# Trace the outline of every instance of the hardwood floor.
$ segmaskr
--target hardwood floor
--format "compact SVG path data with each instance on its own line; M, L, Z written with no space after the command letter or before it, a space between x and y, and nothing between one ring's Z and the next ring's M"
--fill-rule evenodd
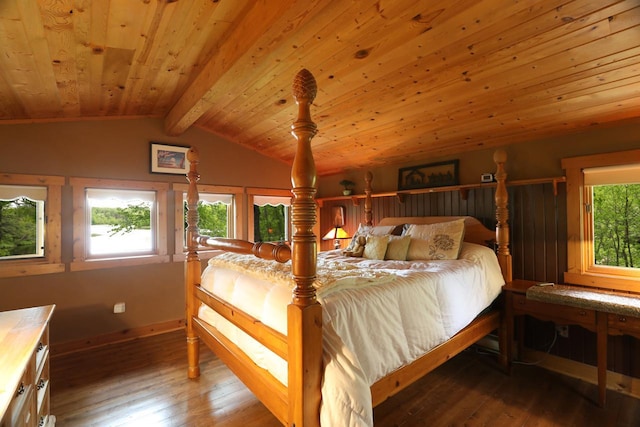
M195 381L186 378L186 343L183 331L179 331L120 344L51 358L52 412L57 418L57 427L88 426L227 426L258 427L281 426L278 422L262 405L210 351L202 349L201 377ZM490 426L563 427L640 426L640 400L609 391L607 406L604 410L594 404L597 394L596 386L555 374L534 366L515 365L512 376L503 375L496 367L492 357L467 350L407 389L375 408L374 413L376 427L403 426Z

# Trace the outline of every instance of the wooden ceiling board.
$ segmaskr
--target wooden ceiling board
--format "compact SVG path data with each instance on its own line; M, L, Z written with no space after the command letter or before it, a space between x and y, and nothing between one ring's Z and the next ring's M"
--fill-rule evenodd
M610 126L617 121L640 118L640 2L636 0L465 0L459 1L371 0L349 1L314 0L268 1L238 0L2 0L0 4L0 123L135 116L163 117L167 134L177 136L193 125L284 162L292 162L296 143L289 130L297 112L291 93L292 78L302 67L311 70L318 82L318 94L311 111L320 131L313 141L317 169L321 175L386 164L407 164L417 159L451 156L463 151L502 146L581 131L594 126Z

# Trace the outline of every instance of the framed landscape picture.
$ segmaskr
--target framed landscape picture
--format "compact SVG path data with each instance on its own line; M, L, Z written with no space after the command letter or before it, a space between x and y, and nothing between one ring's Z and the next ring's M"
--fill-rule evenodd
M458 185L458 168L459 160L455 160L440 162L411 167L408 167L399 169L398 184L398 190L404 190L424 188Z
M187 158L187 154L189 147L162 144L151 142L151 173L186 174L189 169L189 163Z

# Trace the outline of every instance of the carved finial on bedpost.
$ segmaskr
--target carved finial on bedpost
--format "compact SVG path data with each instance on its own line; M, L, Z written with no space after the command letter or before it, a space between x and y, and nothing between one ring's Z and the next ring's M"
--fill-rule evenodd
M294 199L292 205L292 223L293 231L292 254L292 270L296 286L294 290L293 300L294 304L306 305L316 302L316 293L313 285L316 275L316 257L317 247L316 238L313 231L316 221L316 168L311 149L311 140L317 131L316 124L311 120L310 107L317 93L317 85L313 76L308 70L303 69L296 75L293 86L293 94L298 106L298 116L292 127L292 132L298 141L297 149L291 172L292 188Z
M497 225L496 226L496 238L498 246L498 259L506 282L512 281L512 261L509 246L509 241L510 237L508 221L509 217L508 204L508 192L506 186L506 182L507 174L504 167L508 156L504 150L497 150L493 157L498 169L495 174L497 185L495 195Z
M372 191L372 183L373 175L369 170L365 175L365 194L364 213L365 225L373 225L372 208L372 197L371 199Z
M320 392L322 376L322 308L317 300L314 284L316 278L317 244L313 229L316 223L316 170L311 148L311 140L316 133L317 129L310 116L310 106L315 98L317 89L315 80L309 71L301 70L296 76L293 87L293 92L298 108L298 117L292 126L292 132L298 141L297 148L291 172L293 200L292 205L292 271L295 284L292 301L287 308L288 372L288 416L287 425L319 427L320 423L319 414L321 397Z
M196 253L198 245L197 240L197 236L199 232L198 227L199 215L198 217L197 206L199 199L197 184L200 178L197 168L199 163L199 155L198 151L195 147L191 147L187 152L187 158L190 164L189 171L187 174L187 181L189 182L189 186L187 194L187 213L186 244L188 252L188 256L192 256Z
M197 184L200 178L197 168L199 161L199 156L196 148L192 147L187 151L187 158L190 163L189 171L187 174L187 180L189 184L187 195L187 224L186 233L187 257L185 263L186 323L188 363L188 378L195 378L199 376L199 340L197 335L194 330L193 319L197 314L199 304L196 304L195 293L195 288L200 282L201 266L197 251L198 247L197 239L198 233L198 219L197 205L199 198Z

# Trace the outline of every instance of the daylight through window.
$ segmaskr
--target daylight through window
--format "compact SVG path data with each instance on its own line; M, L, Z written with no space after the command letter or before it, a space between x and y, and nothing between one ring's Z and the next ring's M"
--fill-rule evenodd
M586 215L590 220L587 226L587 231L593 240L591 263L595 266L601 266L640 269L640 213L640 166L630 165L612 167L590 168L584 170L584 180L586 193L585 198Z
M45 204L47 196L47 188L36 186L6 185L0 185L0 259L20 259L44 256L45 247L44 243L45 233Z
M128 253L149 254L155 251L155 228L154 224L155 212L155 191L101 189L89 188L86 192L90 232L88 246L88 256L103 256L109 254L115 254L119 255Z
M291 197L269 196L256 195L253 199L254 203L253 207L254 219L254 238L256 242L278 242L290 240L290 227L289 222Z

